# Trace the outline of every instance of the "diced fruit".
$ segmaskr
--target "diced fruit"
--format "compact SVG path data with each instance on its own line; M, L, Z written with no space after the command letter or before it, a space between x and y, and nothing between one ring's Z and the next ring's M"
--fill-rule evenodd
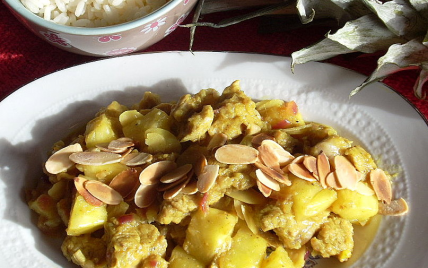
M253 268L260 267L261 263L265 257L266 253L267 244L266 240L250 231L247 227L242 227L237 231L236 235L232 238L232 242L231 247L228 251L221 255L219 261L219 267L235 268Z
M312 200L322 189L321 185L318 183L313 183L296 177L290 174L290 178L292 182L292 185L286 189L287 193L292 196L293 204L293 211L296 216L296 220L302 220L306 217L311 214L315 215L315 212L312 208L312 211L307 209L308 205Z
M294 127L304 125L304 121L301 114L298 110L298 106L294 101L286 102L276 99L274 100L267 100L261 101L257 103L256 108L264 119L271 125L273 129L280 129Z
M307 205L305 210L304 211L304 215L309 217L317 214L329 208L337 198L337 193L335 190L329 189L323 189L314 196Z
M106 205L98 206L94 206L89 204L85 200L80 194L76 193L75 199L73 203L71 211L70 218L67 230L67 234L71 236L78 236L78 235L91 233L103 227L107 219L107 214Z
M96 179L103 182L108 184L116 175L125 170L129 168L125 165L120 163L115 163L111 164L97 166L93 165L79 165L78 167L85 175L85 177Z
M270 254L268 258L264 259L261 268L294 268L294 264L290 258L286 250L282 247L278 247Z
M332 204L332 212L336 213L341 217L348 220L353 221L357 221L363 223L365 222L378 213L378 201L375 195L367 196L368 195L363 195L355 191L353 191L346 189L336 191L338 192L338 197L336 201Z
M147 146L147 153L165 153L180 152L181 148L181 145L177 137L170 132L164 129L158 128L151 128L145 131L146 136L145 143Z
M98 144L107 143L120 137L120 125L118 125L117 118L109 117L105 114L101 114L89 122L86 127L85 138L85 143L88 148L94 148Z
M169 268L204 268L205 266L202 262L198 261L198 260L187 253L186 252L181 246L176 246L173 250L171 254L171 257L169 261Z
M197 210L193 215L187 230L186 237L183 246L184 250L189 254L195 257L205 265L207 265L213 260L214 256L223 250L227 249L230 242L233 231L238 219L236 216L221 210L213 208L211 208L205 213L201 210Z

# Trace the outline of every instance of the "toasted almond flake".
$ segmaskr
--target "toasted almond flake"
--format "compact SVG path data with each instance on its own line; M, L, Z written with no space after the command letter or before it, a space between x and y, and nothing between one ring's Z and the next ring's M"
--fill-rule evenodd
M228 196L245 203L250 204L262 204L266 202L266 199L256 190L252 188L250 188L246 190L233 190L225 194Z
M264 140L274 140L274 137L271 136L265 133L261 133L259 134L254 136L251 141L252 145L256 148L260 146Z
M330 164L328 159L325 153L323 152L321 152L317 157L317 170L319 181L322 187L325 188L327 187L326 180L327 175L330 173Z
M215 183L216 180L218 176L219 170L219 165L206 165L204 168L203 172L198 176L197 186L199 192L204 193L208 192Z
M375 193L373 189L365 183L360 181L357 183L356 190L357 192L363 195L370 196L374 195Z
M304 159L304 156L306 155L300 155L296 157L289 163L289 165L292 164L299 164L303 163Z
M132 139L125 137L124 137L111 141L108 145L108 147L109 149L123 152L127 150L128 148L133 146L135 145Z
M150 206L155 200L157 196L158 191L156 190L157 184L146 185L142 184L141 184L137 190L135 194L134 201L136 205L140 208L144 208Z
M260 133L261 129L262 128L258 125L254 124L250 124L246 126L248 127L247 128L245 132L245 135L256 135L254 134Z
M100 200L94 197L84 186L84 184L89 180L79 177L75 177L74 180L74 184L78 193L84 198L86 202L94 206L99 206L103 205L103 202Z
M262 194L265 197L269 197L272 193L272 189L268 187L261 182L259 181L261 180L257 180L257 186L259 190Z
M241 201L234 199L233 202L234 200L234 205L235 211L237 215L240 219L244 220L244 216L243 214L242 207L243 203Z
M211 138L207 146L207 149L210 151L214 150L226 144L228 138L227 135L226 135L222 133L215 133Z
M198 176L203 172L204 167L208 164L207 160L205 156L201 154L196 163L195 162L194 171L197 177Z
M280 189L280 187L279 183L268 175L265 174L261 169L257 169L256 172L255 171L258 181L259 181L265 186L275 191L279 191ZM262 194L264 194L263 191Z
M78 152L74 153L69 156L70 160L78 164L94 166L97 166L109 164L116 163L120 162L121 158L121 155L119 154L107 152Z
M184 194L190 195L194 194L198 192L197 181L196 179L191 179L191 181L180 191Z
M83 151L81 145L78 143L76 143L63 148L57 151L49 157L49 158L45 164L46 171L50 173L51 174L56 174L67 171L68 169L74 165L74 162L69 159L69 156L74 153Z
M98 181L92 180L88 180L83 185L85 189L95 197L105 203L109 205L116 205L120 204L123 200L123 198L120 193L116 191L112 188L105 184Z
M259 158L262 162L265 165L277 171L282 172L280 168L279 159L278 157L270 146L265 143L261 142L263 143L257 148L259 152Z
M255 163L258 158L258 151L254 148L249 146L237 144L229 144L221 147L216 150L215 156L216 160L221 163L230 164L250 164Z
M128 154L122 158L121 163L122 163L128 166L137 166L145 164L151 162L153 158L154 157L150 154L142 152L138 153L130 153Z
M163 198L169 200L167 199L171 199L178 195L186 186L187 184L190 180L190 178L187 178L186 180L175 186L167 190L163 193Z
M407 202L402 198L396 200L392 200L389 204L382 203L384 202L379 202L379 209L378 213L382 215L391 216L400 216L404 215L408 213L409 209Z
M292 185L291 184L291 182L288 178L288 177L287 173L285 173L279 172L271 168L267 167L260 162L259 161L255 163L255 165L256 167L263 171L263 173L267 175L269 177L275 180L288 186Z
M325 182L327 186L337 190L343 189L343 188L340 184L337 179L337 176L335 172L330 172L326 177L326 178Z
M369 175L370 181L370 182L375 192L378 199L388 204L390 204L392 197L392 189L390 181L385 173L382 169L377 169L370 171Z
M172 183L180 179L186 175L191 170L193 166L190 164L185 164L175 169L170 171L164 175L160 178L160 182L165 183Z
M188 179L188 177L189 176L185 175L184 176L173 182L169 183L160 183L156 185L158 185L157 190L160 192L162 192L170 189L181 183L182 183Z
M318 179L317 162L317 158L313 156L309 155L305 155L303 159L303 164L310 173L317 179Z
M341 155L336 155L334 158L334 162L336 175L340 185L344 188L355 190L359 179L359 177L355 168L353 164L345 157Z
M258 227L257 226L254 216L255 214L251 205L242 204L241 206L243 217L244 215L244 219L248 227L254 235L255 233L257 236L260 232Z
M267 147L270 152L271 153L275 155L278 160L280 166L283 166L289 164L295 157L287 151L279 144L273 140L272 140L267 139L262 141L261 146Z
M299 163L293 163L288 166L289 172L296 176L297 177L311 182L316 181L316 179L312 174L312 173L308 171L304 165Z
M133 168L131 168L121 172L114 177L109 184L109 186L121 194L121 196L125 198L126 197L133 191L135 187L139 182L139 175L137 170Z
M161 161L153 163L146 167L140 174L139 179L141 184L150 185L158 183L160 178L165 174L170 171L176 168L176 163L172 161L166 161Z

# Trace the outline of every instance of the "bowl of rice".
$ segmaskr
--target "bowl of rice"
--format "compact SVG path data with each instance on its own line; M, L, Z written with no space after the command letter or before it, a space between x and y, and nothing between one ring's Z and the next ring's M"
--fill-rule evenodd
M176 29L181 22L185 19L195 5L198 0L2 0L19 20L36 35L53 45L70 52L84 55L104 57L121 55L143 50L164 38Z

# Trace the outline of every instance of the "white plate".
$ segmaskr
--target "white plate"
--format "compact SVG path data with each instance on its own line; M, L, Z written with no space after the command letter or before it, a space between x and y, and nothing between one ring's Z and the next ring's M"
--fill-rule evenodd
M41 166L52 143L65 136L72 128L82 125L102 107L114 100L127 104L137 103L145 90L157 92L167 100L172 100L188 92L194 93L203 88L213 87L220 91L237 79L241 80L242 89L255 99L278 98L297 101L306 121L318 121L335 127L345 136L361 144L380 160L383 169L401 172L394 183L395 196L406 198L410 206L410 213L404 217L389 217L382 221L381 227L371 247L353 267L386 267L390 268L421 267L428 265L428 235L426 231L428 224L428 212L426 208L428 188L427 177L428 127L419 114L400 96L380 83L375 83L349 100L348 96L350 91L366 78L353 72L327 64L313 63L297 66L294 75L290 71L290 59L277 56L237 53L204 53L172 52L164 53L143 54L102 60L60 71L37 80L18 90L0 103L0 246L0 267L74 267L62 256L58 244L42 235L35 227L34 219L24 201L24 188L33 185L41 174Z

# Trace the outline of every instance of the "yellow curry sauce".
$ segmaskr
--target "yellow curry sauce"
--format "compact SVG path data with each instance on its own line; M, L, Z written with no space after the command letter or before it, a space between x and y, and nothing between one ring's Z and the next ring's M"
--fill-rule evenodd
M140 102L131 107L114 102L102 110L86 126L85 131L69 140L56 143L46 165L46 178L27 194L29 207L39 215L38 226L44 232L66 232L61 249L67 259L82 267L303 267L308 254L345 262L351 258L354 248L358 248L356 255L361 255L368 243L361 241L359 247L355 245L354 231L362 226L370 226L370 236L365 240L370 241L378 225L379 214L402 214L406 212L388 210L388 204L405 201L391 200L390 175L378 168L371 156L365 149L340 136L335 129L315 122L305 122L294 101L272 100L254 101L240 89L239 81L235 81L221 93L213 89L205 89L194 95L188 94L175 102L165 103L154 93L146 92Z

